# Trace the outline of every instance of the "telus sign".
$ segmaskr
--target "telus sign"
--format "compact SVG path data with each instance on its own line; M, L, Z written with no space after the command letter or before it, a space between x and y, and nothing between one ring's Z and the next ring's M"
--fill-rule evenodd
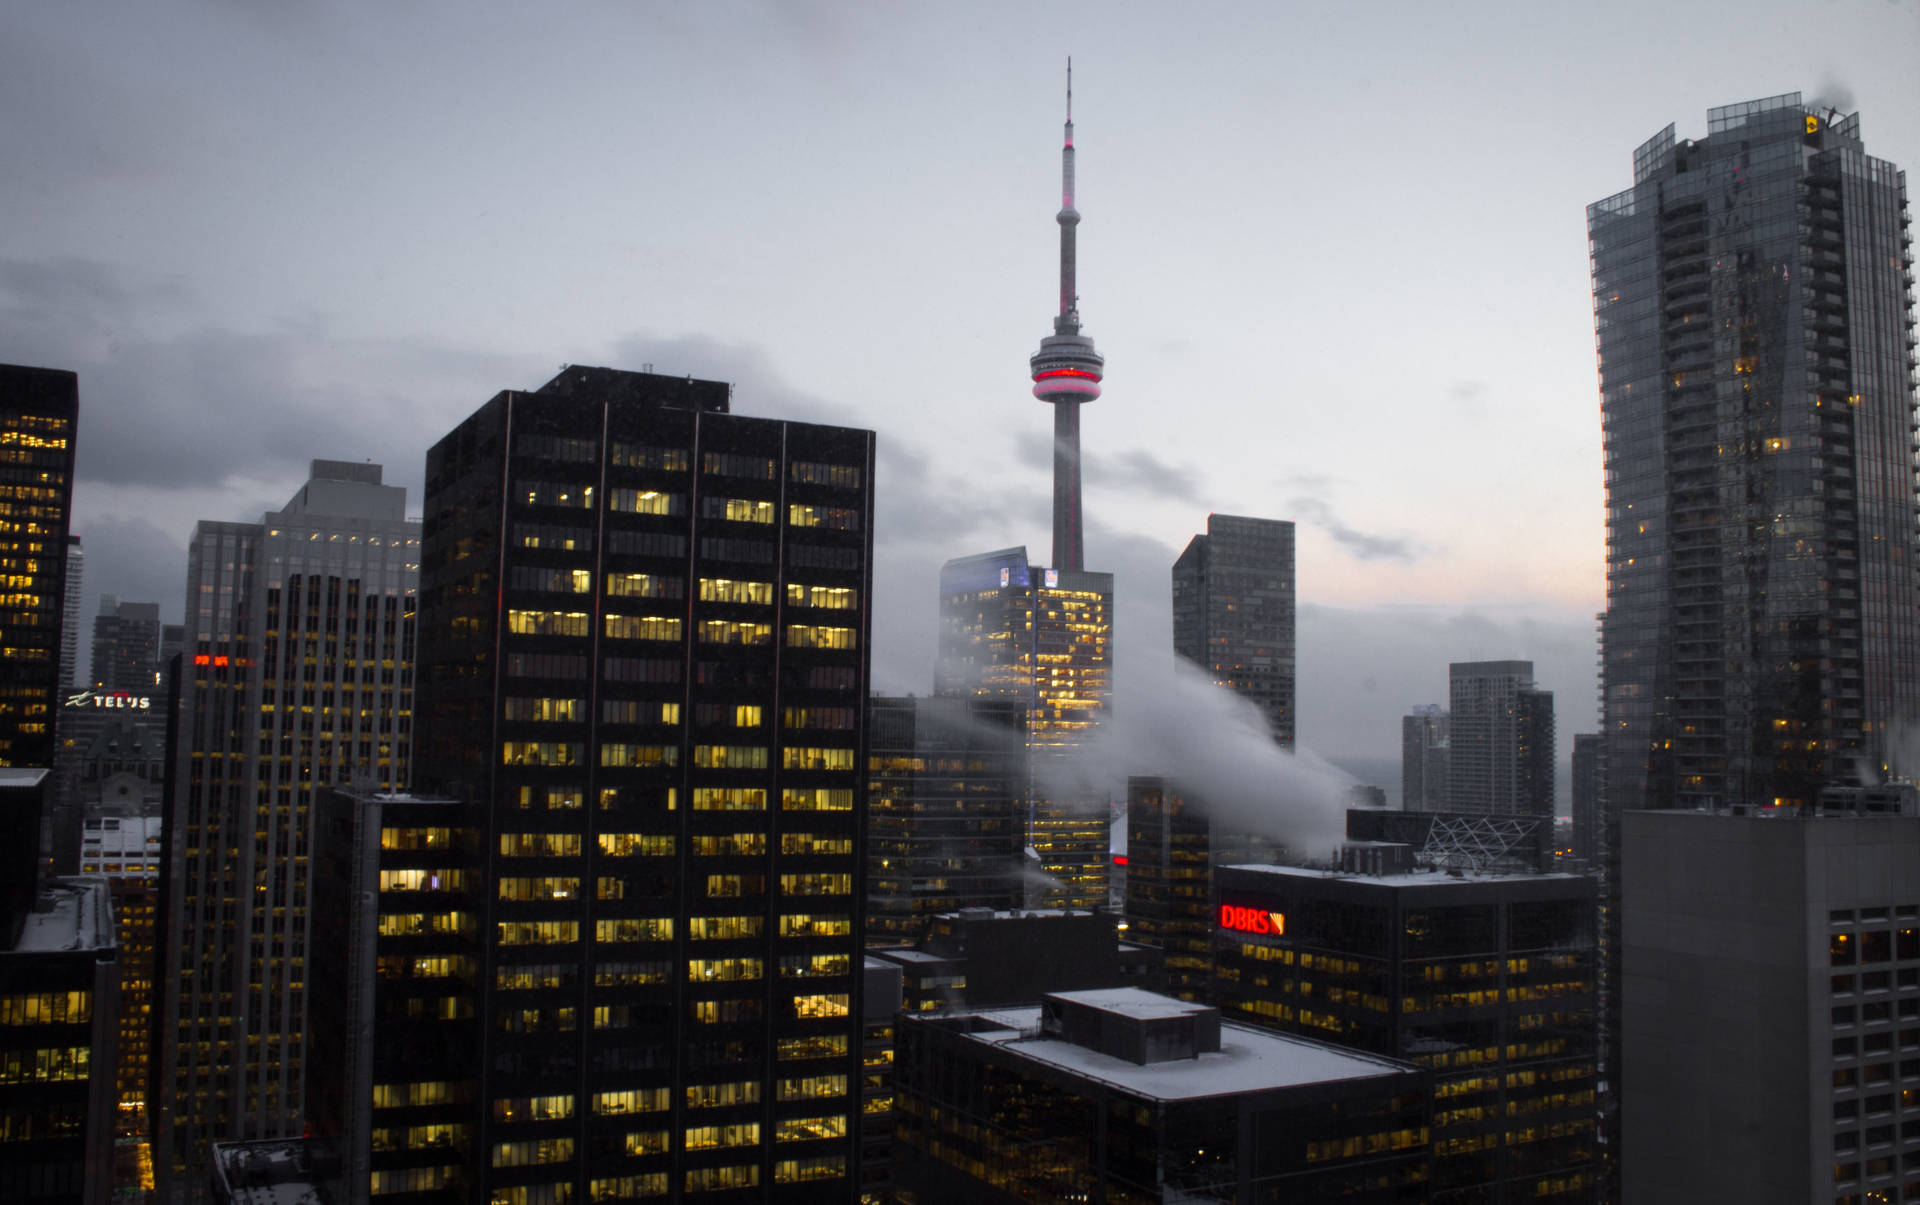
M1279 936L1285 933L1285 914L1223 903L1219 908L1219 923L1222 928L1234 931L1263 935Z
M135 696L125 691L99 692L89 689L68 696L64 705L69 708L83 708L87 707L149 711L151 705L151 696Z

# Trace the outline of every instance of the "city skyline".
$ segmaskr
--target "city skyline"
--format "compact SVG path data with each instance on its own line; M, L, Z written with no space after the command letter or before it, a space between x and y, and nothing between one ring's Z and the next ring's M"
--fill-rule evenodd
M537 385L560 359L734 381L745 413L866 424L879 430L875 687L896 693L931 689L938 563L979 547L1046 546L1050 441L1021 369L1037 324L1054 310L1060 68L1074 54L1081 192L1080 293L1114 375L1084 445L1088 560L1117 574L1117 678L1138 658L1166 656L1164 573L1208 511L1269 515L1299 523L1300 745L1333 755L1390 758L1405 708L1441 695L1447 661L1525 656L1561 701L1561 747L1593 724L1592 614L1602 605L1602 489L1583 205L1616 189L1631 147L1667 121L1700 138L1704 108L1792 90L1860 112L1867 141L1894 163L1920 162L1920 93L1898 53L1920 28L1914 5L1835 5L1822 15L1846 66L1784 5L1727 29L1704 14L1662 14L1670 56L1649 48L1631 11L1595 32L1574 16L1491 6L1443 17L1406 9L1391 45L1362 17L1281 18L1242 8L1218 29L1169 30L1125 12L1098 23L987 8L974 19L816 9L755 24L742 14L587 11L562 26L523 26L506 13L367 17L26 12L8 56L23 122L0 153L39 169L3 186L20 222L0 239L0 359L77 370L83 399L74 528L87 539L89 592L178 606L185 540L197 515L259 513L283 498L312 455L374 459L416 491L427 443L485 389ZM1532 452L1482 476L1458 468L1490 430ZM1178 416L1197 407L1241 437L1209 441ZM615 73L593 69L614 47L640 61ZM472 96L512 77L513 107ZM1708 38L1728 51L1707 63L1685 52Z

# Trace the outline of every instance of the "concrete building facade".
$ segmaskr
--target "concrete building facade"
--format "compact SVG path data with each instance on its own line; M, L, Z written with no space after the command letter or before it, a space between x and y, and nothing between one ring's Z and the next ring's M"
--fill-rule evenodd
M1824 814L1805 818L1667 811L1627 813L1623 818L1622 1199L1653 1204L1714 1199L1891 1202L1920 1195L1920 816Z

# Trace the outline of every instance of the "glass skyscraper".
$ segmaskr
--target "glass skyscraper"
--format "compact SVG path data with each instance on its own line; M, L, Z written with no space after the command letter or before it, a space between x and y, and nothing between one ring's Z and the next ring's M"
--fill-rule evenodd
M1007 700L1025 709L1029 752L1025 842L1039 875L1035 895L1047 905L1088 909L1106 904L1111 819L1108 788L1086 756L1111 706L1112 574L1031 566L1022 546L953 560L942 567L940 652L935 693Z
M1195 535L1171 570L1175 654L1208 671L1216 683L1258 704L1277 743L1291 750L1295 735L1295 534L1292 522L1211 513L1206 534Z
M1810 109L1796 93L1709 110L1707 138L1677 141L1671 124L1634 153L1634 187L1588 207L1607 483L1608 597L1602 629L1608 813L1647 807L1807 806L1825 783L1914 767L1890 767L1890 735L1920 701L1920 590L1916 589L1914 365L1911 235L1903 172L1865 153L1859 116Z
M1021 812L1027 786L1026 711L1020 704L1000 699L937 697L874 697L869 700L867 941L871 945L910 945L924 936L934 916L968 907L1011 908L1021 903L1019 875L1024 829Z

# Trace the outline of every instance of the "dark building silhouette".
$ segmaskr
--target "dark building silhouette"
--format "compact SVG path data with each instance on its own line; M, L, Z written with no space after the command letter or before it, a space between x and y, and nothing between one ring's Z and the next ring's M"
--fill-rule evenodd
M1206 534L1194 536L1172 569L1174 652L1207 672L1215 682L1254 702L1260 709L1275 740L1283 747L1292 748L1295 734L1295 550L1293 522L1211 514Z
M969 907L1010 908L1021 901L1020 877L1024 827L1021 803L1028 784L1024 709L1010 700L975 698L905 698L876 696L868 701L869 735L867 815L867 940L871 945L910 944L922 937L933 915Z
M82 629L84 554L80 535L68 536L66 558L59 683L64 688L80 686L78 652Z
M477 926L482 1027L472 1151L479 1199L580 1200L664 1194L727 1201L852 1199L860 1114L864 853L858 809L865 778L874 437L867 431L731 415L725 383L572 366L535 392L501 392L428 451L415 789L472 803L484 818ZM415 1091L398 1080L374 1085L377 1094Z
M1446 811L1450 805L1450 726L1448 710L1435 704L1417 705L1410 714L1402 717L1402 776L1401 809L1405 811Z
M63 622L78 401L76 375L62 370L0 365L0 506L0 575L8 583L0 604L0 748L0 767L52 767L54 757L56 713L62 688Z
M396 793L335 789L321 793L316 806L310 974L316 986L309 999L306 1131L325 1165L338 1168L342 1181L377 1199L397 1198L413 1204L466 1202L476 1181L480 1064L486 993L479 977L483 823L475 808L462 802ZM570 1117L557 1102L528 1100L507 1106L544 1121Z
M1458 662L1450 665L1449 806L1452 811L1551 819L1554 813L1554 725L1552 692L1535 689L1531 661Z
M1574 856L1590 861L1596 857L1604 743L1604 734L1576 734L1573 738L1571 773L1572 837Z
M92 663L91 682L96 689L130 692L139 695L152 695L157 685L161 623L158 604L121 602L112 595L102 595L102 607L93 624Z
M1432 1201L1438 1202L1592 1201L1597 1181L1593 881L1583 876L1444 873L1431 870L1370 874L1243 866L1218 871L1216 932L1217 1000L1225 1016L1409 1061L1431 1071L1434 1096Z
M1004 1004L1032 1004L1049 992L1130 986L1158 988L1161 960L1152 952L1120 939L1116 916L1110 913L1051 909L994 910L977 906L934 917L923 939L913 948L870 948L867 957L901 967L901 1007L914 1014Z
M158 1186L169 1201L200 1193L207 1180L207 1149L212 1141L298 1136L303 1127L313 808L322 788L352 781L394 790L407 782L414 594L418 575L419 525L405 518L405 490L382 484L379 464L315 460L308 480L283 508L254 523L201 521L189 544L185 610L189 648L182 653L166 815L152 1104L154 1164Z

